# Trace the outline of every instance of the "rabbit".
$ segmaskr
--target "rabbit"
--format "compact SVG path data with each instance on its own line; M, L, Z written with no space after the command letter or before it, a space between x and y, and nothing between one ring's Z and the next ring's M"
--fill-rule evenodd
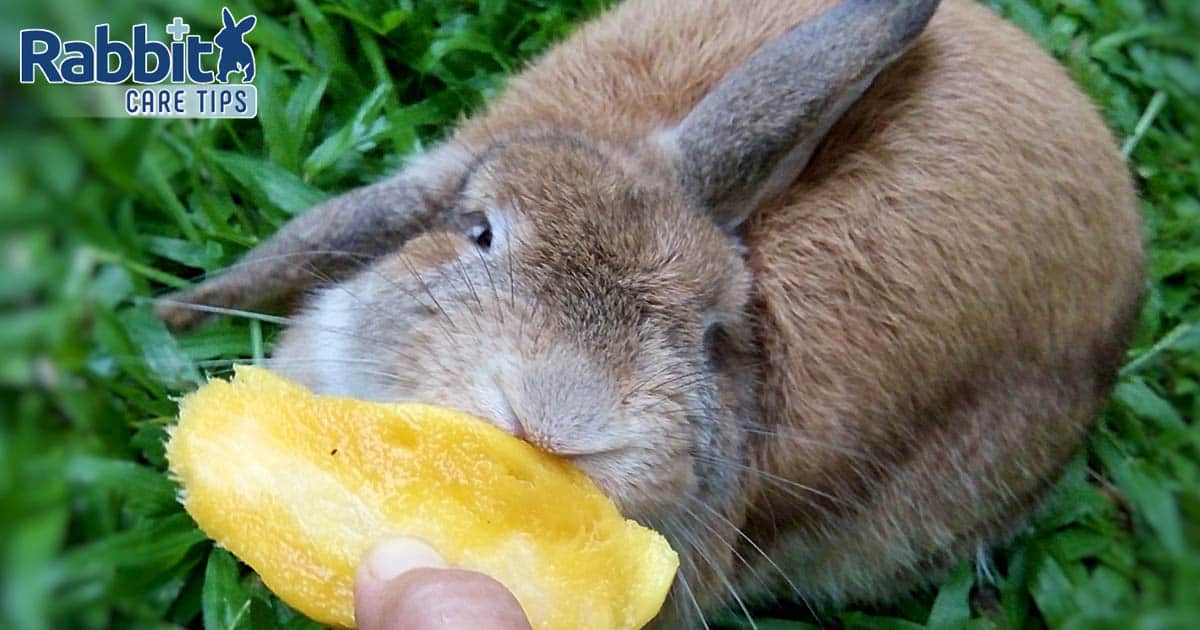
M244 41L244 37L253 30L257 20L256 16L248 16L239 21L235 20L228 8L222 7L222 28L214 37L214 43L219 49L217 78L218 83L227 83L230 72L241 72L243 84L252 82L255 75L255 65L253 52L249 45Z
M186 329L213 312L303 303L273 352L276 369L321 393L384 401L416 400L457 407L578 465L631 517L662 531L682 557L680 570L658 627L700 627L723 605L740 611L772 595L820 606L887 601L929 584L957 563L1016 533L1080 446L1114 382L1142 297L1144 255L1138 199L1126 165L1101 117L1060 66L1020 31L972 0L625 0L518 73L490 105L390 178L341 195L297 218L231 269L160 303L159 312L175 329Z

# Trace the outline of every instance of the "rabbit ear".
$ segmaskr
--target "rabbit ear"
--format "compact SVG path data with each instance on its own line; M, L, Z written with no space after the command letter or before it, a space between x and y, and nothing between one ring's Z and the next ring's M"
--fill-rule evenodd
M922 31L939 4L939 0L844 0L841 4L790 31L762 48L723 80L675 127L660 133L656 140L665 148L685 189L727 229L735 229L762 201L788 188L802 170L821 141L841 116L861 97L877 75L903 53Z
M223 274L160 300L157 313L175 330L186 330L207 318L206 308L247 310L294 303L302 291L315 285L339 280L384 254L394 250L438 221L440 211L448 207L469 164L469 153L456 146L446 145L418 159L398 175L375 184L354 190L314 207L288 224Z
M227 7L222 7L222 19L224 28L231 29L235 29L236 25L233 16Z
M253 29L256 24L256 16L251 15L239 21L236 25L236 29L239 33L244 34L248 33Z

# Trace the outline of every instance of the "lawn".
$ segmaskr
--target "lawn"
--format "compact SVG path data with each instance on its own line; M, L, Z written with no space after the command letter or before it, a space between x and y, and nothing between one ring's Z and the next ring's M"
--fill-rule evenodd
M278 328L264 320L227 318L190 335L173 336L152 316L149 298L231 264L241 252L318 199L386 175L500 88L505 76L603 7L603 0L310 0L231 3L235 14L257 13L258 26L248 39L257 52L260 116L246 121L158 121L91 118L74 91L17 85L16 29L41 25L75 37L89 37L92 24L108 22L121 34L137 21L160 25L179 14L206 36L217 30L221 3L159 0L10 0L0 7L0 261L0 628L201 627L301 628L314 626L272 598L256 578L200 534L175 500L175 488L163 473L163 438L176 410L173 398L240 361L267 355ZM1145 309L1119 385L1094 434L1036 520L1010 544L954 572L941 586L885 608L822 611L819 620L786 599L756 610L758 628L802 628L820 622L851 628L1200 628L1200 311L1200 3L1195 0L988 0L1063 62L1095 100L1124 146L1142 193L1151 256ZM752 627L751 621L729 613L723 620L730 627Z

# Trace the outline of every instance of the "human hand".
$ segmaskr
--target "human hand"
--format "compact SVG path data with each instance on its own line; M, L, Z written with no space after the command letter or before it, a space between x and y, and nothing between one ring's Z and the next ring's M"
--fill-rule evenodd
M422 542L411 539L394 539L379 544L366 555L357 570L354 591L356 625L363 630L530 630L531 626L515 597L496 580L477 572L448 568L445 562L435 550Z

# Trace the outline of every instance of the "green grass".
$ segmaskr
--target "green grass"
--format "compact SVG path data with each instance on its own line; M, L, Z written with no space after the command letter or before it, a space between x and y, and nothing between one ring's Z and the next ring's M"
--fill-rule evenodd
M171 399L235 360L264 354L277 330L259 321L227 319L192 335L174 337L152 316L146 299L202 273L217 271L313 201L386 174L499 89L505 75L601 7L602 0L322 0L234 2L235 14L257 13L259 25L249 39L258 54L261 116L253 121L144 121L81 118L71 92L16 85L16 28L47 25L73 36L87 36L93 23L110 21L118 34L134 22L164 23L178 13L208 35L217 27L218 2L17 0L0 9L0 342L0 627L307 627L313 625L274 600L255 577L202 537L175 501L175 489L162 473L164 430L176 411ZM1142 191L1151 259L1146 307L1121 382L1095 433L1040 516L1009 546L994 551L989 572L965 564L939 587L883 609L824 611L821 619L851 628L1177 628L1200 627L1200 322L1200 67L1197 61L1200 4L1194 0L988 0L1063 61L1097 102L1128 151ZM759 628L799 628L816 621L799 605L783 603L759 610ZM729 614L730 626L750 626Z

